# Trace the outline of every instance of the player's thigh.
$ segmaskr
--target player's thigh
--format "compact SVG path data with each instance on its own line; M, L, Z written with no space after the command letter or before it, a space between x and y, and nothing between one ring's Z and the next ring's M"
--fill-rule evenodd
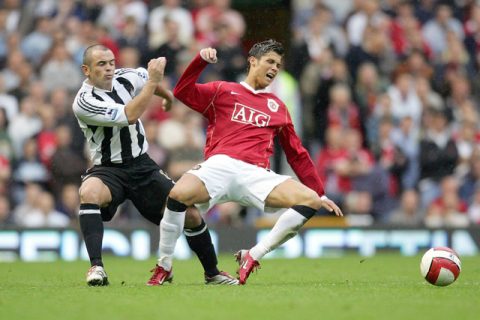
M145 178L140 185L131 186L128 197L133 203L143 217L152 222L158 225L163 216L167 198L170 191L174 185L173 181L161 171L157 170L152 170L152 174Z
M318 196L316 192L299 182L295 180L291 179L287 179L275 187L266 198L265 203L266 207L279 208L289 208L295 205L303 205L311 207L315 209L319 209L321 205L320 197Z
M100 178L94 176L90 176L82 182L79 190L81 203L90 203L97 204L100 206L104 206L111 202L112 198L112 195L109 188L107 186Z
M189 173L185 173L177 182L173 188L170 192L170 197L188 206L196 204L208 202L210 200L210 196L206 187L204 183L201 179L194 175Z

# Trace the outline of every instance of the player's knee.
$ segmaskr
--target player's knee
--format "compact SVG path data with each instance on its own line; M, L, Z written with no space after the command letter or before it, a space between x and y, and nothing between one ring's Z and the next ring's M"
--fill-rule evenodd
M320 198L316 192L310 189L307 189L298 196L295 205L300 205L305 206L318 210L321 208L322 203Z
M88 203L100 205L104 202L102 198L102 192L100 189L88 184L86 185L82 185L79 190L79 195L81 204L82 203Z
M169 195L169 199L171 199L184 205L187 207L193 205L193 203L191 203L191 198L192 198L187 191L180 188L175 187L170 191Z

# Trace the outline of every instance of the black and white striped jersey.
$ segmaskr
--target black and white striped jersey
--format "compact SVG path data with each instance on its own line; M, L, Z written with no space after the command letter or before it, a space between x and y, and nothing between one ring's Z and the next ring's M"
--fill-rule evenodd
M125 105L140 92L148 79L148 71L144 68L131 69L125 68L116 70L113 80L112 90L108 91L94 87L84 81L73 102L73 111L86 138L93 164L97 165L101 164L106 165L114 163L126 163L146 152L148 148L144 128L140 119L134 124L129 125L125 111Z

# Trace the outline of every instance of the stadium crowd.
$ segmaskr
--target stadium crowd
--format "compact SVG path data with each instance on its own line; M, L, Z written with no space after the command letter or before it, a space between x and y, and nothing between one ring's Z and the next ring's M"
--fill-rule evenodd
M480 5L476 0L351 0L291 0L291 37L284 68L270 88L289 106L296 128L314 159L328 196L341 205L351 226L381 223L404 226L461 227L480 223L480 138L479 123ZM88 0L84 1L66 0L3 0L0 9L0 226L41 227L62 227L77 224L79 179L89 165L85 152L84 139L72 111L72 99L84 78L80 68L84 49L93 43L101 43L114 51L118 67L146 66L151 57L165 56L167 60L165 85L171 89L187 64L200 48L211 46L217 48L220 63L209 66L203 80L237 81L246 70L245 19L229 0ZM203 118L176 101L170 113L162 112L160 100L154 100L143 118L151 157L174 179L202 160L205 131ZM213 208L207 218L207 222L229 224L252 223L261 213L229 203ZM115 223L121 225L138 218L128 203ZM272 159L272 168L280 173L291 173L281 154Z

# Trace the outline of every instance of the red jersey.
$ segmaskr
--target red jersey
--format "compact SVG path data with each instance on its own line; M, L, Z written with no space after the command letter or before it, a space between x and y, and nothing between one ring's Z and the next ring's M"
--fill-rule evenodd
M180 78L173 91L175 97L194 110L201 113L208 120L207 137L204 153L206 159L217 154L223 154L242 161L265 168L270 168L269 159L273 152L273 138L278 136L289 163L301 182L321 195L325 194L323 186L307 150L303 147L299 138L296 134L288 111L284 103L276 96L263 90L256 91L247 84L219 81L210 82L205 84L196 83L199 76L208 63L197 54Z

